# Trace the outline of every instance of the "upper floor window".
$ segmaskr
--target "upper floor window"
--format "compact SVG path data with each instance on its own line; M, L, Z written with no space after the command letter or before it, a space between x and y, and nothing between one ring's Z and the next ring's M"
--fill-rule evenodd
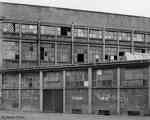
M89 32L89 38L98 38L102 39L102 31L98 30L90 29Z
M146 34L145 37L145 42L150 42L150 34Z
M74 36L77 37L87 37L88 35L88 30L87 29L79 28L75 28L74 31Z
M41 26L40 30L41 28L41 34L50 35L60 35L60 30L61 32L60 27L46 26Z
M106 31L105 34L105 39L117 40L117 33L115 32Z
M137 34L137 33L133 35L133 41L144 41L144 34Z
M36 34L37 32L37 25L32 25L24 24L20 27L22 28L22 33L29 33Z
M2 26L2 31L5 32L19 32L19 24L13 23L3 23Z
M118 39L121 40L130 41L131 39L131 33L119 32L118 35Z

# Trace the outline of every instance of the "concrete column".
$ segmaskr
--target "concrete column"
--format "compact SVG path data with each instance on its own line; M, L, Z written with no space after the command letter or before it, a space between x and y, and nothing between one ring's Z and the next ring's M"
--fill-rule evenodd
M102 35L102 39L103 43L102 41L103 45L103 51L102 49L103 53L102 52L103 60L104 63L105 59L105 28L103 28Z
M71 51L71 62L73 65L74 61L74 24L72 22L72 32L71 36L72 34L72 38Z
M41 30L40 25L41 27L40 22L41 21L38 21L37 30L38 37L37 44L37 58L38 64L39 66L41 62L40 59L40 44L41 34Z
M88 68L88 113L91 114L92 112L92 68Z
M63 113L67 112L66 111L66 72L67 71L63 70Z
M44 72L40 71L40 112L43 112L43 73Z
M150 64L148 67L148 108L150 111Z
M120 68L118 66L117 71L117 113L120 114Z
M133 41L134 35L134 31L132 31L131 36L131 53L134 53L134 39Z
M55 64L57 64L57 42L55 42Z
M19 87L18 91L19 101L19 105L18 110L21 110L21 83L22 75L20 71L19 73Z
M21 24L19 24L19 67L21 67L22 63L22 31Z
M2 85L3 87L2 82L3 84L2 80L3 81L2 77L2 73L0 73L0 104L2 104Z
M117 31L116 35L117 33L117 61L119 61L120 60L119 55L120 48L119 41L119 33Z
M87 37L88 39L88 63L91 61L89 60L90 58L90 53L89 55L90 51L90 48L89 41L89 26L87 31L88 31Z

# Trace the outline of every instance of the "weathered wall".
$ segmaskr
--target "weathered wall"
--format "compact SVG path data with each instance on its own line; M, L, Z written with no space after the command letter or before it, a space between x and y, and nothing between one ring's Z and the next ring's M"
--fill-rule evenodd
M4 17L14 19L27 20L36 21L38 20L46 22L57 23L72 24L72 22L73 22L78 25L89 25L103 27L121 28L128 29L133 29L150 31L150 25L149 27L150 21L150 19L145 17L140 17L123 15L107 13L99 12L95 12L79 10L65 9L61 8L49 7L41 7L37 6L13 4L3 3L2 5L1 3L2 15L0 16L6 16Z

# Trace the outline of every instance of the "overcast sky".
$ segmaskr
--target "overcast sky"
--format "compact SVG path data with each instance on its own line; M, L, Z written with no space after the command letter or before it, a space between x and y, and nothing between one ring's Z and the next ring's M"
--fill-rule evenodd
M150 17L150 0L0 0L2 2L6 2L21 3L26 4L41 5L48 6L61 7L77 9L90 10L95 11L108 12L124 14L130 15L134 15L141 16Z

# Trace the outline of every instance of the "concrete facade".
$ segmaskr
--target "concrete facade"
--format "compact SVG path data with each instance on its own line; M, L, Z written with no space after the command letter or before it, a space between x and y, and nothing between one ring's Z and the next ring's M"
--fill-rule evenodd
M125 52L149 54L150 52L150 18L98 12L90 11L76 10L61 8L38 6L4 3L0 3L0 56L0 86L0 110L30 111L64 113L103 114L107 115L112 114L130 114L139 115L149 114L150 108L150 60L142 60L128 61L125 57Z

